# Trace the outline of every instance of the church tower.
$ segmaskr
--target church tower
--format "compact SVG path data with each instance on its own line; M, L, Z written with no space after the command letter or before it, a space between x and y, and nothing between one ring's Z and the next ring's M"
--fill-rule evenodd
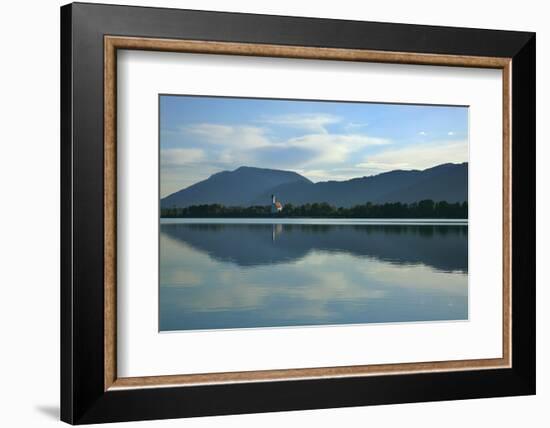
M281 211L283 207L281 203L276 200L276 196L272 194L272 195L271 214L275 214Z

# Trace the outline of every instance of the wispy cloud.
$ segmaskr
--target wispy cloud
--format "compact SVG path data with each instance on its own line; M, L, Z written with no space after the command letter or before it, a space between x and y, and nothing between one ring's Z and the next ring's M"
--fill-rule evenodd
M390 144L389 140L371 137L363 134L310 134L288 140L288 145L294 147L309 148L316 154L308 161L304 162L304 166L311 165L333 164L346 161L352 153L356 152L369 146L374 146Z
M297 127L301 126L301 135L290 138L272 138L269 126L261 127L257 126L216 124L204 123L189 125L181 128L182 138L188 143L199 148L205 144L211 146L208 152L208 161L228 165L229 168L245 162L260 166L264 163L272 167L274 161L279 163L279 167L295 166L294 156L303 167L320 167L345 162L355 153L368 147L391 144L391 140L369 136L364 133L331 133L324 129L323 125L340 119L332 116L314 115L296 115L300 117L283 116L273 119L273 123L287 123ZM164 149L162 153L163 166L181 165L199 160L206 160L201 149ZM318 128L322 128L322 132L309 132Z
M199 162L205 160L205 154L204 150L196 148L171 148L161 150L161 164L164 166L181 166Z
M455 141L447 142L444 141L414 146L409 146L397 149L392 149L376 154L367 157L364 162L355 165L369 173L374 173L387 171L397 169L423 169L444 163L459 163L468 161L468 146L467 141Z
M368 127L368 123L358 123L350 122L345 125L345 129L349 131L358 131L358 130L363 128Z
M185 126L180 129L185 137L195 137L202 143L218 144L225 145L235 145L235 147L243 147L249 149L261 147L271 144L264 134L265 128L243 125L226 125L207 123L202 123Z
M285 115L265 116L258 121L263 124L295 128L315 133L326 133L328 132L326 128L329 125L341 122L341 118L334 115L319 113L304 113L300 114L289 114Z
M296 168L294 171L306 177L314 182L333 180L340 181L348 180L352 178L360 177L365 175L364 169L352 166L351 167L339 168L333 168L329 167L325 169L309 168Z

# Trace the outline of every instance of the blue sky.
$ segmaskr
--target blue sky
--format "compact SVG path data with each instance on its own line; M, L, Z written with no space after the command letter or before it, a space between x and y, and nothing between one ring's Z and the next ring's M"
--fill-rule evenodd
M387 104L233 98L162 95L160 99L160 141L161 197L205 179L216 172L235 169L242 165L296 171L313 181L342 180L376 174L396 169L422 169L448 162L464 162L468 160L468 107L427 106Z

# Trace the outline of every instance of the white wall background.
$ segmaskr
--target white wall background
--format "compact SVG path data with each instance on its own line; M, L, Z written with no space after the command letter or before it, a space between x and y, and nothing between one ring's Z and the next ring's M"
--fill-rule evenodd
M22 2L4 2L0 7L1 57L0 80L0 189L2 195L0 211L0 422L5 427L39 427L59 425L59 60L59 7L63 2L56 0L28 1ZM550 333L550 317L544 306L550 295L546 286L550 281L548 262L550 254L546 240L550 239L549 224L543 220L550 216L549 192L550 170L544 163L550 158L548 118L550 114L549 101L549 75L550 30L545 3L537 0L509 1L464 0L450 3L433 0L388 0L384 2L361 2L353 0L298 2L294 0L281 0L265 2L238 0L169 0L119 1L128 4L289 15L533 31L537 31L537 125L537 197L538 331L538 396L309 411L148 422L138 423L142 426L216 427L343 426L406 426L410 428L486 426L513 427L525 425L532 427L548 426L547 407L550 403ZM139 426L133 422L124 426Z

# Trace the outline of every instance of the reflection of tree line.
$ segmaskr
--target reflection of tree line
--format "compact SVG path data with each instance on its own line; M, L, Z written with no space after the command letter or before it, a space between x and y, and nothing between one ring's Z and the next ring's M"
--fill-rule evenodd
M426 237L437 235L445 236L450 235L462 236L467 237L468 233L468 227L464 225L358 225L333 225L311 224L238 224L239 229L256 230L263 228L267 230L278 226L277 233L287 233L298 232L302 234L313 234L326 233L340 229L343 230L350 230L350 228L355 232L370 235L382 233L388 235L399 235L403 234L416 235ZM191 224L185 224L185 228L198 231L221 231L234 228L236 225L228 223L226 224L218 224L214 223L206 224Z
M397 264L423 264L442 271L453 271L468 272L468 227L453 225L436 226L430 225L321 225L299 224L215 224L163 223L161 227L161 239L168 237L184 243L199 251L205 252L215 259L244 266L266 265L290 262L301 259L314 250L351 254L355 256L366 256Z
M397 202L393 203L375 204L370 202L348 208L342 207L336 207L324 202L294 206L290 204L286 204L280 213L272 214L270 206L230 207L219 204L213 204L195 205L182 208L174 207L161 209L161 217L166 218L255 218L273 217L278 218L451 218L464 219L468 217L468 202L456 203L451 203L444 201L423 200L409 204Z

